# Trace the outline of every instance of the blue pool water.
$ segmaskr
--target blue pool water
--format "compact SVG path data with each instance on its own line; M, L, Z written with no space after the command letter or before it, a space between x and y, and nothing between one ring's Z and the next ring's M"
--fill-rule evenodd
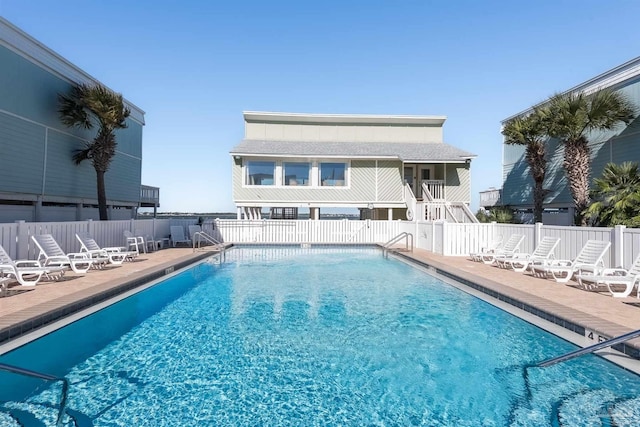
M596 356L587 356L548 368L525 368L529 364L572 350L574 346L397 260L383 258L377 249L345 249L243 248L229 251L224 264L204 263L0 358L3 362L67 377L70 381L69 412L83 425L108 426L507 426L640 426L640 378ZM30 414L52 425L61 387L0 373L0 425L12 425L8 412L18 417Z

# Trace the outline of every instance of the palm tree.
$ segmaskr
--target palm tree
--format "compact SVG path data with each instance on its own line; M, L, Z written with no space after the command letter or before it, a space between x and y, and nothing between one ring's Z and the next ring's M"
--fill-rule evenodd
M543 205L546 192L543 186L546 174L547 162L545 148L547 136L545 125L545 120L549 111L545 108L536 108L532 113L527 116L514 118L506 123L503 128L502 133L505 137L504 142L508 144L522 145L526 147L525 156L534 184L533 200L534 204L533 212L535 222L542 222Z
M590 95L579 93L558 94L551 97L548 104L549 112L546 121L548 134L552 137L558 138L564 146L564 159L563 164L576 210L575 225L587 226L587 219L583 214L589 203L589 184L591 169L591 152L587 135L592 131L603 130L609 130L621 123L629 124L634 118L636 113L634 105L622 93L613 91L609 89L602 89Z
M594 180L594 186L591 195L594 201L585 212L585 216L591 219L594 225L609 227L617 225L625 225L631 227L640 227L640 176L637 163L625 162L620 165L612 163L607 164L601 177Z
M74 127L90 129L97 125L99 129L94 139L85 143L85 147L74 151L73 158L76 166L85 160L90 160L96 172L97 182L97 194L100 220L108 220L105 183L104 178L114 155L117 145L114 130L127 128L126 119L130 114L130 110L124 106L123 97L100 84L94 85L81 84L73 87L68 95L59 94L59 113L62 123L68 127Z

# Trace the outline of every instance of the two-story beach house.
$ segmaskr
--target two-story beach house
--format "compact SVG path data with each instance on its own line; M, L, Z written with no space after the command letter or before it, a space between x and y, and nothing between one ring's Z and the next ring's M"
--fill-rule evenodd
M610 131L596 131L587 136L591 151L592 170L591 183L594 178L600 177L605 166L610 162L620 164L626 161L640 162L640 118L638 117L628 126L620 125ZM564 148L556 139L550 139L547 144L547 153L548 165L544 185L548 192L544 201L543 223L555 225L572 225L575 208L563 167ZM533 203L533 183L526 160L524 146L503 144L503 175L502 204L523 211L531 210ZM580 92L590 94L600 89L609 88L624 94L640 109L640 56L590 79L562 93ZM532 107L502 120L502 125L516 117L530 114Z
M361 218L400 220L440 219L452 221L475 221L468 207L470 196L470 165L474 155L443 142L443 126L446 116L411 116L311 114L259 112L244 112L245 138L231 150L233 193L238 219L259 219L268 212L268 217L273 219L298 218L298 210L308 210L311 219L319 219L321 208L358 208Z
M98 81L7 21L0 17L0 222L27 221L68 221L98 218L97 204L96 173L89 161L76 166L71 158L75 150L83 148L83 142L93 139L95 132L69 128L61 123L58 112L58 93L68 93L74 84L97 84ZM159 203L159 188L141 185L143 111L129 101L125 101L131 113L127 121L127 129L116 130L117 150L105 179L109 219L129 219L135 217L138 207L157 207Z

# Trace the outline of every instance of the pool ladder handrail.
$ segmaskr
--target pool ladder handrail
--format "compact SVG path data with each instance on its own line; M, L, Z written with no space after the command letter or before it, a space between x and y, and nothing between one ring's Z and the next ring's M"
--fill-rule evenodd
M413 234L407 232L403 232L388 241L383 245L383 255L386 256L388 252L393 250L398 251L401 249L391 247L396 243L405 238L405 246L404 251L408 251L413 252L414 246L414 241Z
M192 236L193 246L193 251L201 249L201 244L203 241L209 243L213 245L215 249L219 250L221 254L221 257L224 256L226 249L226 245L212 236L203 231L198 231Z
M640 330L636 330L608 340L580 349L567 353L566 354L539 362L536 366L539 367L546 367L554 365L583 355L592 353L603 348L612 346L640 336Z
M2 363L0 363L0 369L9 372L30 377L42 379L48 381L62 381L62 391L58 415L56 421L56 426L61 427L66 408L67 399L68 397L69 381L63 377L59 377L34 371L27 369Z

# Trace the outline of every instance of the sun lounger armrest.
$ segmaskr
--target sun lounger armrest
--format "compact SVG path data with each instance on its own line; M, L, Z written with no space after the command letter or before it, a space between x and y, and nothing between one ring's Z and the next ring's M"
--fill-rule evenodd
M544 264L548 266L555 267L568 267L572 265L573 261L569 260L549 260L544 263Z
M606 276L625 276L629 273L623 268L606 268L602 270L601 275Z
M68 256L51 256L53 257L49 257L45 260L42 261L47 264L54 263L64 263L68 262Z
M18 261L14 261L15 266L18 267L41 267L41 265L38 261L34 260L16 260Z
M124 247L103 247L102 249L107 252L125 252L128 250Z
M67 255L69 259L73 260L76 259L89 259L89 256L88 258L87 253L68 253Z

